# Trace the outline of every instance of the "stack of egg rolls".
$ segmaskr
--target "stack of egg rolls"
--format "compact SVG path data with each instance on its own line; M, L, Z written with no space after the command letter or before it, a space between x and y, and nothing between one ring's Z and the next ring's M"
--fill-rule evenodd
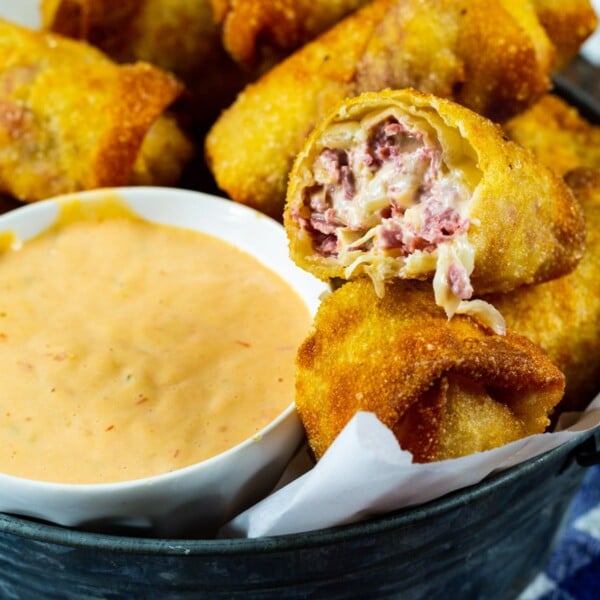
M565 181L526 149L506 139L499 127L456 103L410 89L364 94L344 102L317 125L297 158L291 173L284 221L290 241L291 257L302 267L324 279L336 278L338 288L321 303L312 332L298 351L296 402L311 448L319 459L357 410L373 411L394 433L399 442L419 462L441 460L490 449L531 434L545 431L559 405L562 410L571 394L580 398L597 389L600 363L584 356L599 345L600 295L593 277L597 261L596 206L600 193L600 173L571 173ZM450 311L435 285L442 282L460 302ZM487 310L506 321L506 329L499 328ZM473 298L466 303L460 293L470 285ZM461 269L470 276L458 286L455 278ZM585 215L588 223L588 247L584 253Z
M156 185L174 184L193 151L190 141L164 112L179 96L183 87L173 76L146 63L119 66L91 46L55 35L37 32L0 20L0 192L24 201L35 201L59 194L101 187L125 185L139 180ZM167 169L161 164L166 151L173 151L170 165Z
M595 28L596 16L589 2L580 0L554 6L549 2L505 0L490 2L483 0L374 0L290 56L247 87L213 125L206 139L206 156L217 183L234 200L253 206L279 220L282 215L288 176L293 161L313 127L331 108L346 98L371 90L411 87L452 99L490 118L504 120L528 107L550 89L550 77L559 56L563 62ZM561 24L574 24L566 41Z
M538 285L521 287L510 294L493 295L486 298L502 312L510 329L532 341L565 376L564 396L547 414L555 421L564 411L583 411L600 389L600 284L596 275L600 257L600 171L583 169L567 174L567 180L584 208L587 227L587 249L580 263L570 275ZM528 434L520 416L502 402L493 402L484 386L453 372L440 377L421 397L406 410L393 429L403 448L412 452L416 461L423 462L451 458L501 445ZM535 391L535 402L540 401Z

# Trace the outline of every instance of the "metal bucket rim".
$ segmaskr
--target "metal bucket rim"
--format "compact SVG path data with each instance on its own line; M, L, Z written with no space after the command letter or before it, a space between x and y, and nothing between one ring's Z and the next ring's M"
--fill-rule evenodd
M297 533L256 538L218 539L168 539L99 533L66 527L13 515L0 514L0 532L36 541L67 546L132 554L185 556L250 554L292 550L341 542L398 528L405 525L432 518L490 494L499 492L516 478L525 477L533 471L552 461L557 461L563 458L565 463L571 460L577 448L600 431L598 426L549 451L508 469L492 475L480 483L456 491L422 505L408 507L383 515L376 515L366 520L329 528Z

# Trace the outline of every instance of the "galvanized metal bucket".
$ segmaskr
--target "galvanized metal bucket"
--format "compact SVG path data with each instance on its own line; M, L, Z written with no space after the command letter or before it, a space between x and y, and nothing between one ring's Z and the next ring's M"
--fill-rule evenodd
M24 599L176 599L400 598L407 600L439 598L484 598L488 600L512 598L542 569L587 466L599 461L600 428L593 432L480 483L427 504L355 524L307 533L255 539L217 540L171 540L94 533L69 529L8 515L0 515L0 597Z

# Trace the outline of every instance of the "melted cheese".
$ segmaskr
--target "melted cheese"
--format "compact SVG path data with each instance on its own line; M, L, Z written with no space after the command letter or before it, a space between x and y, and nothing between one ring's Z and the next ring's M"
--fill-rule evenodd
M421 279L433 275L433 285L436 303L444 309L449 318L458 313L469 314L484 322L498 333L505 332L504 320L494 307L483 301L465 301L452 289L450 271L461 273L465 287L469 286L469 279L474 267L475 253L464 231L423 250L417 249L407 254L394 247L386 247L382 226L382 212L392 204L405 212L391 219L402 234L403 240L419 234L427 223L427 211L432 209L431 201L437 202L438 215L445 209L453 209L463 223L469 223L470 183L474 178L469 156L454 156L462 168L453 168L444 162L444 152L439 141L441 129L451 136L444 123L431 123L416 114L408 116L393 107L363 115L360 121L347 121L333 125L322 136L320 147L346 151L356 193L349 199L342 185L335 186L328 180L327 190L336 224L337 260L343 267L346 280L365 272L370 277L379 296L385 293L385 280L397 277ZM399 147L401 158L386 160L374 170L364 159L370 131L390 118L396 119L407 134ZM429 187L427 197L419 197L421 187L426 180Z

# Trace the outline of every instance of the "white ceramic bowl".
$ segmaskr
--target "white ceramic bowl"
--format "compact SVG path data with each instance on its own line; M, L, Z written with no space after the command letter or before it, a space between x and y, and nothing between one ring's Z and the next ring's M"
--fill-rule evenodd
M121 526L151 528L153 533L166 537L188 534L211 534L217 526L269 492L302 440L303 430L293 404L256 435L223 453L197 464L162 475L137 480L106 484L60 484L37 481L0 474L0 511L34 517L64 525L103 529ZM185 227L214 235L246 251L287 281L306 303L313 314L325 285L294 265L289 258L285 233L280 224L247 207L203 193L169 188L136 188L109 189L110 196L118 195L139 215L150 221ZM51 225L57 216L60 201L97 199L107 194L105 189L70 195L22 207L0 216L0 231L13 231L24 241Z

